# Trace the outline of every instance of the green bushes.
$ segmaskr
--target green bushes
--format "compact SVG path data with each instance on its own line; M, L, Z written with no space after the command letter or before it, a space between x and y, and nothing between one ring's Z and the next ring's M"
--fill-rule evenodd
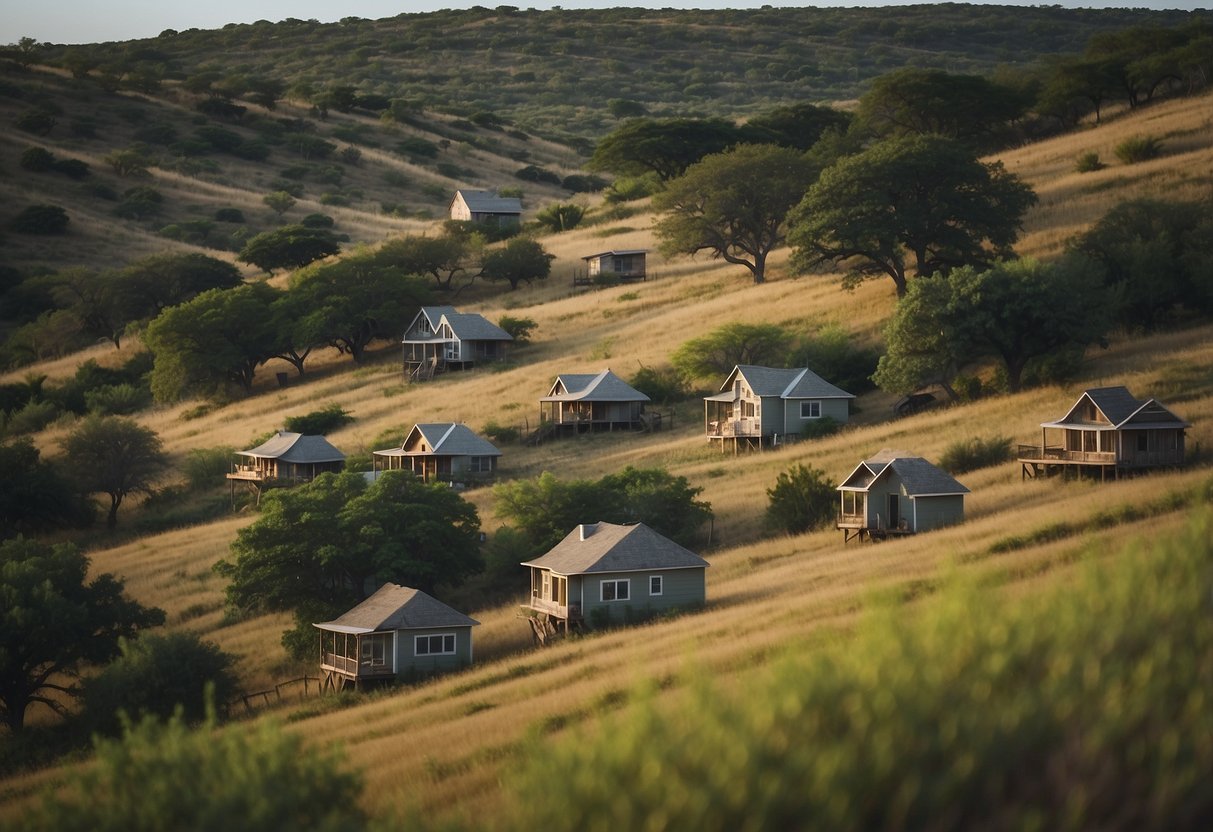
M532 319L503 315L498 322L498 326L513 338L515 343L519 345L529 343L531 334L539 325Z
M284 422L284 426L287 431L308 435L323 435L338 429L353 422L354 418L335 403L303 415L287 417Z
M65 233L70 222L70 217L63 207L55 205L29 205L9 221L9 226L12 230L23 233L45 235L55 235Z
M838 501L836 484L827 477L825 472L812 467L796 464L789 471L779 474L775 485L767 491L769 502L766 514L766 523L769 528L789 534L799 534L823 526L834 517Z
M1157 158L1162 152L1162 147L1157 138L1152 136L1133 136L1122 141L1115 147L1114 152L1117 158L1124 164L1133 164Z
M953 585L912 613L897 605L870 614L855 636L810 652L796 646L786 659L734 689L702 679L674 703L646 696L594 732L536 744L514 784L515 828L659 828L664 822L699 830L788 828L853 829L989 828L1204 828L1213 814L1207 774L1213 766L1213 663L1213 618L1208 614L1213 572L1213 513L1196 515L1182 534L1147 548L1140 544L1091 564L1079 578L1040 595L1005 599L986 586Z
M1003 436L986 438L975 437L951 443L940 459L940 467L953 474L960 474L1006 462L1012 458L1011 439Z
M1106 168L1106 164L1100 160L1098 153L1092 151L1081 154L1076 161L1075 170L1080 173L1094 172Z

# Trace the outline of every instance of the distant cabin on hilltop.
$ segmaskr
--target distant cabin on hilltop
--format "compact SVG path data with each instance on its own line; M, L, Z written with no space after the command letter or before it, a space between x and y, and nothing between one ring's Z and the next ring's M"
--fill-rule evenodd
M1185 430L1191 425L1154 399L1138 400L1124 385L1087 389L1061 419L1041 424L1041 443L1037 445L1019 445L1017 457L1021 465L1021 479L1069 471L1098 471L1102 480L1110 473L1115 479L1123 471L1182 465L1185 459Z
M581 258L586 264L585 271L574 276L574 285L591 285L602 282L613 282L628 283L645 281L647 277L647 268L646 264L648 249L630 249L628 250L613 250L587 255Z
M500 227L521 225L522 201L515 197L500 197L494 191L461 189L456 191L450 205L450 219Z

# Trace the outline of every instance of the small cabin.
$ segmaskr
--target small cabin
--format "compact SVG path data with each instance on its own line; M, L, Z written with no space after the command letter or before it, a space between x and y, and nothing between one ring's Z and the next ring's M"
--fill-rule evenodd
M345 464L345 455L320 435L307 435L280 430L271 438L255 448L239 452L230 472L226 476L233 488L237 482L245 482L260 493L263 489L309 482L323 473L342 471Z
M374 451L372 457L372 471L409 470L426 482L445 482L462 486L487 481L494 475L501 452L487 440L476 434L464 424L446 423L415 424L400 447Z
M462 189L456 192L451 202L449 211L450 219L497 227L520 226L522 209L521 200L515 197L500 197L495 191Z
M705 398L705 434L709 442L719 442L723 451L730 443L735 451L742 446L757 448L799 438L806 427L827 418L841 424L848 422L853 395L826 381L808 368L775 368L738 364L725 379L717 394Z
M402 343L404 372L410 380L425 380L449 369L468 369L481 362L502 361L507 358L509 344L514 340L511 335L479 314L459 312L452 306L428 306L421 308L406 330Z
M1124 385L1085 390L1063 418L1041 424L1041 444L1019 446L1017 455L1023 479L1056 473L1097 471L1103 480L1110 474L1117 479L1121 472L1183 465L1185 458L1185 430L1191 425L1154 399L1141 400L1134 397Z
M540 398L540 424L555 434L601 430L617 430L650 429L656 426L655 420L646 416L645 409L651 398L623 381L608 368L596 374L563 374L556 377L547 396Z
M469 666L473 661L472 629L478 622L417 589L386 583L372 595L337 619L312 625L319 631L321 683L322 689L358 689L416 675L422 676Z
M641 523L626 525L602 522L579 525L545 555L522 564L530 570L530 596L523 609L538 644L554 635L602 624L639 620L673 609L700 607L706 602L706 560Z
M844 544L853 538L882 539L893 536L914 534L962 522L964 518L964 495L971 492L949 474L922 458L903 452L886 449L859 464L837 489L840 494L840 509L836 527L844 531Z
M630 249L628 250L613 250L587 255L581 258L586 264L585 271L575 276L574 285L590 285L604 281L626 283L646 281L647 277L646 264L648 249Z

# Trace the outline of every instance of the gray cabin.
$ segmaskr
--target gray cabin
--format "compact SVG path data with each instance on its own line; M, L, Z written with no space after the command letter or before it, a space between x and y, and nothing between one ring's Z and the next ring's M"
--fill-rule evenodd
M419 590L387 582L371 596L335 620L312 625L319 630L322 689L360 688L415 675L424 675L466 667L473 662L472 628L480 623Z
M515 197L499 197L495 191L461 189L456 191L450 205L449 213L452 220L473 222L478 224L501 227L520 225L522 209L521 200Z
M411 380L427 379L447 369L463 369L472 367L479 362L505 360L514 337L479 314L459 312L452 306L428 306L421 308L407 329L402 341L404 373Z
M1123 385L1085 390L1062 419L1041 424L1041 443L1037 445L1019 445L1017 457L1021 465L1021 478L1069 472L1098 471L1102 480L1110 473L1116 479L1121 472L1182 465L1185 458L1185 431L1190 425L1154 399L1138 400Z
M580 258L587 264L584 273L575 276L574 285L589 285L602 282L619 282L623 283L640 282L647 280L646 264L648 249L629 249L627 250L613 250L587 255Z
M236 482L245 482L259 492L267 488L309 482L322 473L342 471L345 464L345 455L327 441L325 437L317 435L303 435L295 432L279 431L272 438L255 448L239 452L230 472L226 476L234 490Z
M408 470L427 482L448 482L454 485L467 485L490 480L496 470L501 451L463 424L447 422L415 424L400 447L373 451L372 468L374 472L389 470Z
M913 534L962 522L964 518L964 495L970 491L950 475L924 459L901 451L883 450L876 455L860 463L837 488L840 493L840 511L836 527L844 531L844 544L852 538L882 539L892 536Z
M564 374L557 376L547 396L540 398L540 416L541 430L548 431L551 435L598 430L633 429L649 429L657 426L655 420L646 416L645 408L651 399L624 381L608 369L596 374Z
M541 643L553 635L592 625L638 620L666 610L703 606L706 599L706 560L641 523L624 525L600 522L579 525L544 556L522 564L531 572L531 595L522 610L531 624L536 641Z
M742 446L761 448L764 444L776 444L788 437L799 438L806 426L828 417L841 424L848 421L853 395L826 381L808 368L775 368L738 364L728 375L717 394L705 398L705 433L709 442L720 441L722 450L731 443L735 451Z

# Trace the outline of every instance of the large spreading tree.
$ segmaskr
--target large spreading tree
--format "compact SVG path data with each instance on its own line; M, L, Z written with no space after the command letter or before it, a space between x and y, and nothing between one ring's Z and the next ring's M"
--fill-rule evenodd
M521 282L529 284L536 280L546 280L550 274L552 261L556 257L545 251L541 244L534 240L523 237L515 237L499 247L485 253L482 260L480 274L484 279L492 281L502 281L508 283L511 291L516 290Z
M770 252L785 241L785 216L800 200L816 175L814 167L801 152L780 146L746 144L700 159L653 198L654 208L667 214L654 226L664 254L693 254L706 250L713 258L746 267L756 284L764 283L767 258Z
M67 712L62 697L80 693L76 683L82 665L106 663L120 654L120 640L164 622L164 612L143 606L125 596L122 582L107 573L88 580L89 560L70 544L48 545L20 537L0 544L0 717L12 732L21 732L29 704L42 703L59 713Z
M857 155L846 157L825 170L790 215L788 241L794 248L794 262L805 269L828 263L848 266L847 285L883 274L893 280L899 296L905 295L909 270L921 278L966 265L982 266L1012 254L1026 210L1037 201L1033 190L999 163L983 163L960 141L931 135L913 135L886 140Z
M104 493L111 499L106 526L111 529L116 526L118 509L128 495L140 493L151 493L153 481L167 464L161 441L155 432L131 419L117 416L89 416L63 440L64 451L71 465L72 476L80 490L85 494Z
M608 171L618 175L629 176L655 173L661 180L670 180L682 174L688 167L709 154L720 152L744 140L744 132L728 121L721 119L672 118L668 119L634 119L626 122L599 142L587 165L590 170Z
M334 617L366 598L387 581L431 592L439 585L453 585L480 569L479 540L480 522L474 507L444 484L425 484L408 472L387 471L371 484L359 473L326 474L299 488L270 492L263 501L260 518L239 532L231 547L231 558L220 562L215 569L230 581L226 596L230 605L239 610L289 612L295 615L297 628L283 637L290 650L312 644L312 623Z

